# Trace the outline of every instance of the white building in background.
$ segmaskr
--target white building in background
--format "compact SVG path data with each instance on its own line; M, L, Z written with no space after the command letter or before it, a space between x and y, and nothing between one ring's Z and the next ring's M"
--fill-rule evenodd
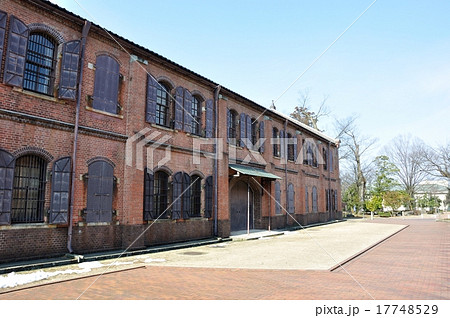
M428 181L423 181L418 185L416 189L416 193L415 197L416 201L424 197L430 195L439 198L440 202L439 211L450 211L450 202L446 202L447 196L449 192L450 188L450 182L445 180L426 180Z

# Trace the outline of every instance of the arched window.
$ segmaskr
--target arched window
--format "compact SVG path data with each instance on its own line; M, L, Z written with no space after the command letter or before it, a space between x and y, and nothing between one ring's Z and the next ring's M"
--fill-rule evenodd
M192 115L191 132L192 134L199 135L201 134L202 124L201 126L202 118L202 110L201 103L200 99L196 96L192 96L191 117Z
M280 155L279 146L280 142L279 138L278 129L275 127L273 127L272 139L273 147L273 156L279 157Z
M191 185L191 206L189 214L190 217L200 217L201 215L201 180L202 180L200 176L195 175L190 177Z
M166 212L168 205L168 180L169 176L166 172L162 171L157 171L154 175L154 193L153 197L154 199L153 210L154 208L153 218L159 218L162 214ZM165 215L162 216L165 217Z
M328 169L328 152L326 148L323 148L323 169L326 170Z
M28 40L28 44L25 67L23 87L24 89L48 95L53 95L54 75L56 56L56 41L48 35L43 33L30 33Z
M33 155L25 155L16 159L14 173L14 177L12 198L11 219L11 223L35 223L44 221L44 208L45 196L46 176L47 162L41 157Z
M236 111L232 110L228 110L227 115L227 136L230 143L234 144L236 143L237 133L236 134L237 117L238 115Z
M163 83L159 83L157 87L156 98L156 124L168 127L169 125L169 93L168 95L169 90L168 86Z
M288 160L294 161L295 159L294 149L294 145L293 141L292 134L288 133L287 136L288 148L287 146L288 156L287 154Z
M209 218L212 216L213 208L213 176L208 176L205 181L205 212L204 217Z
M253 149L256 150L258 149L257 143L258 143L257 133L258 129L258 123L255 118L252 118L251 121L251 141Z
M97 56L96 60L95 71L94 90L92 108L113 114L118 114L119 110L119 99L120 65L115 59L105 54Z

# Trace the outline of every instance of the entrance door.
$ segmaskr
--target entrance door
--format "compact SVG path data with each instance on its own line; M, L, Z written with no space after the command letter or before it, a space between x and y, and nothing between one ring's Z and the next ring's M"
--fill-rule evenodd
M254 228L253 227L253 193L250 188L250 199L248 192L249 191L247 183L239 180L232 188L230 192L230 211L231 227L231 231L238 231L247 229L248 212L248 204L250 201L250 229Z

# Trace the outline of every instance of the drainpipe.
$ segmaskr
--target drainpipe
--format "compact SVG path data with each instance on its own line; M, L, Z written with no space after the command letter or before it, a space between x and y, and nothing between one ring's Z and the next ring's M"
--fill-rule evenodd
M287 167L287 145L286 141L287 131L287 124L288 122L286 118L284 125L284 141L282 142L283 150L285 157L283 158L285 166L285 185L286 205L286 228L288 225L289 212L288 209L288 202L289 198L288 187Z
M217 144L218 140L218 103L219 95L221 88L219 84L214 90L214 102L215 120L214 118L215 125L215 129L214 136L215 140L214 147L215 156L214 161L214 236L218 237L218 157L219 159L218 148L219 148Z
M328 197L329 203L328 201L329 213L329 220L331 220L331 216L333 212L332 206L331 179L331 154L330 149L331 141L328 141L328 153L327 157L328 175L328 190L329 194Z
M79 123L79 118L81 98L81 93L83 74L84 60L86 39L91 25L90 21L85 20L85 23L82 30L81 47L80 61L79 70L80 70L77 84L77 97L76 112L74 132L74 137L72 157L72 173L71 184L70 205L70 209L68 217L69 218L68 235L67 247L69 252L71 253L73 252L72 245L72 238L74 206L74 199L75 187L76 173L77 144Z

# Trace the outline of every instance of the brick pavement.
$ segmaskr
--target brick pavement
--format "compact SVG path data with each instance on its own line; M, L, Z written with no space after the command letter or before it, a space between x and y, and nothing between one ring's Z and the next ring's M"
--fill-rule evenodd
M84 292L80 299L371 299L371 295L374 299L450 299L449 286L450 223L424 219L385 219L373 221L392 223L409 224L409 227L345 265L345 270L340 268L332 272L325 271L243 269L195 268L160 266L153 266L103 275L91 286L97 276L26 289L0 295L0 299L76 299ZM362 289L355 280L359 282L367 292ZM354 280L345 271L352 275Z

